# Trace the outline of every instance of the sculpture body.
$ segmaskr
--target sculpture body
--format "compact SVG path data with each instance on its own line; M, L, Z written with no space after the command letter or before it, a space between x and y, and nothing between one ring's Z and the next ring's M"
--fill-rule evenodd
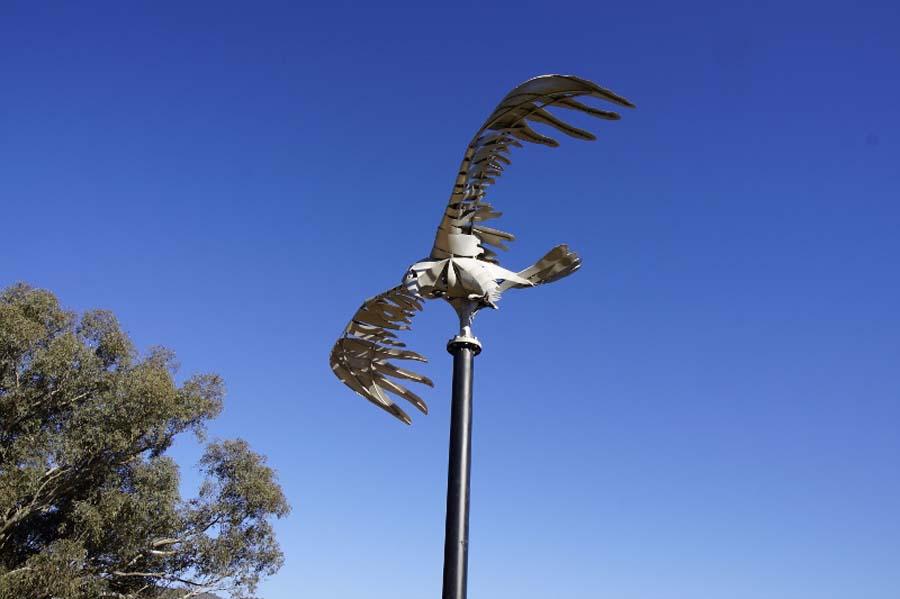
M589 81L574 76L546 75L528 80L512 90L499 104L468 145L429 256L409 267L399 285L364 302L335 344L330 357L331 366L337 377L360 395L408 424L410 417L388 397L386 391L405 399L427 414L427 407L420 397L393 379L408 380L434 386L428 378L391 364L392 359L427 361L420 354L403 349L405 345L397 339L396 331L409 329L413 317L427 299L443 299L452 304L460 316L462 334L469 336L468 328L475 313L485 307L496 308L502 293L508 289L529 287L556 281L576 271L581 266L580 258L565 245L555 247L533 265L517 273L501 267L492 248L507 249L505 243L515 241L512 234L485 226L484 222L502 216L484 199L489 188L510 163L509 155L513 147L523 147L523 142L556 147L558 142L532 129L530 123L547 125L575 138L593 141L594 135L567 123L548 111L550 107L576 111L607 120L619 120L618 114L584 104L575 98L592 97L626 107L635 106L624 98Z

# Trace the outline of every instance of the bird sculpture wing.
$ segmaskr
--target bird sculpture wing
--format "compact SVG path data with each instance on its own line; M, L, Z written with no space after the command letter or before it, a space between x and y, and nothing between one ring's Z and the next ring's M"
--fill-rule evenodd
M392 359L426 362L424 357L414 352L403 349L406 345L397 340L395 331L409 330L413 316L422 309L422 299L401 285L365 301L333 347L330 357L330 365L337 377L354 391L407 424L411 423L409 416L387 396L386 390L407 400L427 415L427 406L421 398L389 377L419 382L434 387L431 380L414 372L399 367L391 363Z
M478 131L467 148L446 209L438 229L431 255L432 259L442 259L455 255L467 255L496 263L496 253L488 245L505 250L505 243L515 239L512 234L478 224L502 215L483 199L489 189L510 162L509 156L512 147L521 147L525 142L555 147L559 142L532 129L529 123L538 123L550 126L570 136L585 140L597 139L591 133L568 124L546 109L551 107L573 110L607 120L617 120L621 115L584 104L575 98L593 97L626 107L635 107L630 101L585 79L569 75L544 75L528 80L511 91L500 103Z

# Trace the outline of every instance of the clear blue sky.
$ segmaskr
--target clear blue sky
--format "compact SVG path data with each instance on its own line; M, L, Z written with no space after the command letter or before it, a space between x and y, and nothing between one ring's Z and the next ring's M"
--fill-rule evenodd
M486 345L477 365L469 595L474 599L895 599L900 596L900 175L900 11L895 3L509 3L335 3L2 3L0 16L0 286L21 280L53 290L72 309L111 308L142 349L160 343L177 351L184 373L216 371L229 388L225 413L210 428L215 437L244 436L276 469L295 512L277 525L287 566L259 590L264 599L419 599L440 593L450 364L444 345L455 327L450 307L430 303L406 341L433 360L423 369L437 384L423 395L433 411L407 428L341 386L326 366L329 348L363 299L396 284L409 263L427 254L465 144L499 99L521 80L547 72L575 73L610 87L639 105L618 123L590 122L600 141L520 150L490 198L505 215L498 225L520 237L504 264L524 268L556 243L567 242L584 256L580 273L550 287L506 294L499 311L479 315L476 332ZM189 491L198 450L188 439L176 447Z

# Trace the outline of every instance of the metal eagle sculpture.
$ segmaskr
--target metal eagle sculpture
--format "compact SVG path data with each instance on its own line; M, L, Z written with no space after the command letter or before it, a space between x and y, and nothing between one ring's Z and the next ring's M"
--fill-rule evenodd
M512 90L500 103L477 132L467 147L429 256L411 265L405 273L401 284L364 302L333 347L330 357L331 368L340 380L360 395L409 425L410 417L390 399L386 392L402 397L427 415L427 406L419 396L393 379L406 379L434 387L431 379L394 365L391 359L427 362L423 356L405 349L394 331L408 330L416 312L421 310L425 299L444 299L453 305L460 317L462 334L469 335L472 317L480 308L494 308L504 290L546 284L570 275L581 267L581 259L565 245L556 246L533 265L516 273L501 267L493 248L508 249L505 244L515 239L512 234L480 224L502 215L484 200L488 190L510 162L509 155L513 147L523 147L523 142L556 147L559 142L532 129L529 122L547 125L578 139L595 140L595 135L567 123L548 111L549 107L573 110L607 120L619 120L619 114L584 104L575 98L592 97L626 107L635 107L630 101L590 81L572 75L544 75L530 79Z

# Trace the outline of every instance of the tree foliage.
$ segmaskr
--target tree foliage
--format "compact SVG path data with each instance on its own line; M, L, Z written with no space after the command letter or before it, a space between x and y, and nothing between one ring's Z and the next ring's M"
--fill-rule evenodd
M111 312L96 310L77 315L61 308L54 294L19 284L0 292L0 599L188 598L209 591L230 591L235 598L251 593L261 577L276 572L283 560L269 521L287 514L289 507L266 461L240 439L209 443L199 465L204 478L196 498L180 498L178 466L164 454L178 434L190 431L203 440L204 424L221 411L224 387L217 374L196 375L177 385L174 354L159 347L140 357Z

